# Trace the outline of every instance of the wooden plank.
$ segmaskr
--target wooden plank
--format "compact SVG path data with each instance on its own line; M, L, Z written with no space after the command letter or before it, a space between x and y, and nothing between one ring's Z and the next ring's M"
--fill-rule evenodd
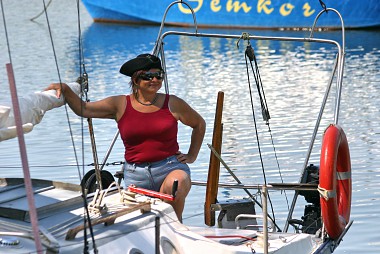
M209 226L215 226L215 212L210 205L217 203L217 198L219 177L220 167L220 162L216 156L211 151L210 158L208 176L206 192L204 211L205 220L205 224ZM223 102L224 98L224 94L221 90L218 94L214 124L212 144L213 148L221 155L222 137L223 127L222 122Z

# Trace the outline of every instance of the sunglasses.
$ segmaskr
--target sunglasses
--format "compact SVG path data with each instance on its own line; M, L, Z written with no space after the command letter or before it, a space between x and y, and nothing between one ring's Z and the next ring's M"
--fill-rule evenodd
M140 75L139 78L143 79L141 80L150 81L154 79L152 78L156 78L158 80L162 80L164 76L164 72L163 71L159 71L157 72L146 72Z

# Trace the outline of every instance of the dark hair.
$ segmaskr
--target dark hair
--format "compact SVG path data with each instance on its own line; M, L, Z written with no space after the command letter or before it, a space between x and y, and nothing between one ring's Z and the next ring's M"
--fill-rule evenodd
M144 72L146 71L144 70L139 70L135 72L134 72L129 83L133 94L136 94L137 92L137 83L140 78L138 77Z

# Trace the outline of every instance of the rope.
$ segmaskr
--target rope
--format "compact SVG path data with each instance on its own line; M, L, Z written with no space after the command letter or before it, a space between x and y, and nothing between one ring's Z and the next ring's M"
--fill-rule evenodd
M327 14L328 11L327 8L325 4L322 0L319 0L319 2L321 6Z
M258 135L258 131L255 114L253 99L251 85L250 81L248 65L247 58L247 54L245 54L246 67L248 83L250 97L251 103L252 115L254 123L256 138L258 149L260 160L263 176L265 185L267 184L266 175L265 173L263 161L261 149L260 142ZM275 216L271 199L268 192L268 199L271 207L273 219L274 223L275 221ZM257 82L256 76L255 79Z
M83 101L83 95L85 95L85 101L89 101L87 96L88 88L88 76L85 69L83 48L81 32L80 7L79 0L77 0L77 7L78 29L78 34L79 66L80 80L81 87L83 92L81 94L81 98ZM88 222L88 227L90 231L91 238L93 246L93 250L95 254L97 254L98 250L96 246L95 238L91 221L90 214L87 201L85 186L81 184L85 212L84 221L84 227ZM84 129L83 118L81 118L81 122L82 160L84 163ZM83 250L85 254L89 253L89 248L87 238L87 231L85 226L84 235L84 250ZM93 151L95 168L98 169L99 165L98 163L96 149L93 148ZM101 186L101 178L99 170L95 170L99 186ZM90 133L92 129L92 123L91 119L87 119L90 127ZM83 181L80 172L79 172L80 181ZM82 168L83 177L84 175L84 165ZM93 147L95 146L93 138L92 143ZM83 110L83 108L80 109Z
M94 163L90 163L88 164L80 164L82 165L74 164L69 164L51 165L31 165L28 167L33 168L41 168L68 167L76 167L80 166L81 167L85 167L94 166ZM123 161L118 161L114 162L104 163L99 163L100 166L117 166L125 164L125 162ZM2 165L1 164L0 169L16 169L21 168L21 166L7 165Z
M270 116L267 104L260 74L256 58L254 51L250 43L247 45L246 52L246 57L248 56L255 80L257 88L260 101L263 119L266 123L268 126L269 122ZM254 61L255 65L255 69L253 68L252 61ZM246 65L247 63L247 58L246 60Z
M38 18L43 14L44 14L45 10L44 8L41 12L29 20L33 21ZM53 0L50 0L48 4L46 5L46 9L49 7L52 1Z
M62 82L56 54L54 43L51 30L50 24L47 12L47 7L45 3L45 0L43 0L44 10L50 38L51 43L57 72L59 82L61 86L61 90L62 88ZM72 128L71 126L70 119L68 111L67 105L66 103L64 104L66 116L70 134L72 145L73 147L76 164L79 165L79 163L74 141ZM78 171L80 175L80 170L78 165Z
M248 44L246 50L246 55L249 59L252 72L253 72L257 88L261 106L262 115L263 119L268 127L268 131L270 135L271 142L274 152L274 154L277 166L280 176L281 181L283 184L283 180L277 155L276 149L275 147L271 129L269 123L270 115L267 103L261 78L257 61L254 51L249 41L249 36L248 38ZM289 204L288 200L285 189L284 191L287 204L289 211ZM253 68L252 61L254 62L255 66L255 68ZM246 60L246 65L247 63L247 58Z
M266 176L263 161L257 127L255 112L253 102L251 85L248 64L248 60L249 58L251 68L255 81L260 101L262 115L263 119L268 127L269 132L272 145L274 152L274 154L277 165L282 183L283 183L283 180L281 172L277 154L269 122L270 116L268 107L261 78L257 61L254 51L250 43L249 38L249 34L243 33L237 44L237 48L240 39L248 40L248 44L245 51L245 57L247 76L250 96L252 112L254 123L259 154L263 175L264 179L264 183L267 184ZM273 221L275 222L274 212L272 202L270 197L268 194L268 199L270 204L274 220ZM287 204L289 211L289 204L287 196L285 191L284 191ZM254 62L255 66L251 63Z
M12 64L12 59L11 55L9 39L8 34L6 22L4 9L3 6L3 1L1 0L1 5L3 21L4 27L5 35L7 46L8 54L10 63Z
M268 126L268 131L270 135L271 139L272 146L274 151L274 154L278 170L280 177L282 183L284 183L280 167L277 154L276 149L274 144L274 140L273 138L271 129L269 123ZM286 202L287 204L288 210L288 212L290 208L289 207L289 202L286 194L286 190L281 190L281 192L283 191L285 195Z

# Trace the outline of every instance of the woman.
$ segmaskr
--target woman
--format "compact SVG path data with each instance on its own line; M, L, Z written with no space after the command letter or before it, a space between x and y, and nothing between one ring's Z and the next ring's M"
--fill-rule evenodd
M160 58L150 54L142 54L131 60L124 63L120 69L120 73L131 77L132 94L113 96L94 102L83 102L66 84L52 83L46 90L53 89L57 91L57 96L64 95L66 101L70 107L77 115L87 118L108 118L116 120L125 148L124 180L127 188L131 183L141 188L145 188L172 195L172 187L174 180L178 180L178 189L175 200L171 203L180 221L181 220L186 197L191 187L190 170L187 164L195 161L199 152L205 134L205 120L183 100L173 95L157 93L162 86L163 74ZM192 127L191 143L187 153L181 153L177 142L178 120L188 126Z

